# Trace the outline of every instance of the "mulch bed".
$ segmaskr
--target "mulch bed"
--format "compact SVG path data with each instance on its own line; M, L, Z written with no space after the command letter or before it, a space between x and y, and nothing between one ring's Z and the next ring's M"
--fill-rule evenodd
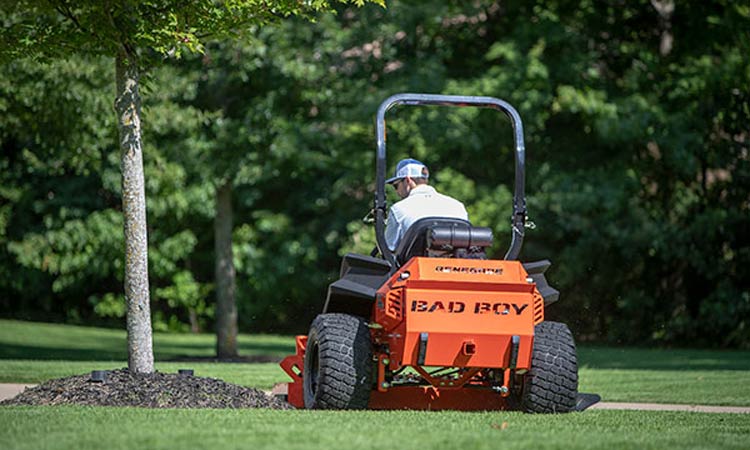
M163 408L249 408L294 409L290 404L271 396L260 390L232 384L216 379L170 373L135 374L126 369L107 371L106 382L91 382L91 374L80 375L50 380L37 386L30 388L13 398L0 402L0 405L76 405Z

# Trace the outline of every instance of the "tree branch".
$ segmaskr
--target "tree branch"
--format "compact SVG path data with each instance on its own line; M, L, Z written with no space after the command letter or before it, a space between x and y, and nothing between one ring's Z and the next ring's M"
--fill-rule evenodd
M79 30L85 34L88 34L98 38L95 33L82 26L80 22L70 9L66 3L64 2L57 4L51 1L50 2L59 13L64 17L71 21Z

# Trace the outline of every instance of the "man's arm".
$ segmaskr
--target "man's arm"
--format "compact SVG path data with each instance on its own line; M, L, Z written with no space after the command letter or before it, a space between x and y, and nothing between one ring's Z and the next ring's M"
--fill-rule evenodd
M398 212L391 207L387 218L385 233L386 244L391 251L395 251L400 239L402 232L401 228L402 224L401 218Z

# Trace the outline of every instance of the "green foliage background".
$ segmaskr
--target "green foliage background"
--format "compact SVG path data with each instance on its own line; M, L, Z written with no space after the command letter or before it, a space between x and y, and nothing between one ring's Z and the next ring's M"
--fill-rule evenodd
M549 317L567 321L580 340L750 348L750 134L750 8L741 3L721 1L680 2L666 18L649 2L421 2L401 0L362 8L339 6L337 15L321 15L314 24L292 19L275 28L251 29L239 44L208 43L204 54L168 61L148 74L144 99L145 161L154 326L164 330L211 329L213 314L213 189L229 176L235 188L234 244L241 331L303 332L322 305L327 284L337 275L340 256L347 251L369 252L374 231L359 220L372 205L374 171L374 114L381 100L392 94L405 91L501 97L515 105L524 120L528 160L527 188L530 217L538 227L528 233L521 260L552 259L549 280L562 291L561 301L548 310ZM19 59L0 67L0 308L4 317L121 325L125 309L122 296L123 246L117 135L112 112L113 62L106 58L81 56L47 65ZM512 171L510 123L493 111L406 107L389 112L389 164L409 154L429 164L437 188L464 201L475 224L493 227L498 243L494 255L501 258L508 240Z

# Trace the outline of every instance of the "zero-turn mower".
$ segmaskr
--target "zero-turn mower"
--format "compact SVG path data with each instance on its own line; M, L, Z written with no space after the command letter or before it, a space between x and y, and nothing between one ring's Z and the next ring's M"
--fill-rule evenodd
M371 256L347 254L341 264L340 279L330 284L323 311L312 322L308 336L296 336L296 354L286 357L280 364L293 381L287 384L287 401L298 408L335 409L425 409L484 410L517 409L538 414L576 411L578 379L576 349L571 332L564 323L545 321L545 307L558 300L559 292L547 284L544 274L550 261L522 263L517 260L522 245L527 217L525 194L525 151L521 117L511 105L497 98L416 94L397 94L385 100L378 109L377 120L376 189L374 212L377 247ZM502 260L486 259L485 251L493 242L492 229L472 226L468 221L435 217L422 219L410 227L395 252L387 247L385 237L386 111L397 105L430 105L490 108L503 112L512 122L515 142L515 176L510 247Z

